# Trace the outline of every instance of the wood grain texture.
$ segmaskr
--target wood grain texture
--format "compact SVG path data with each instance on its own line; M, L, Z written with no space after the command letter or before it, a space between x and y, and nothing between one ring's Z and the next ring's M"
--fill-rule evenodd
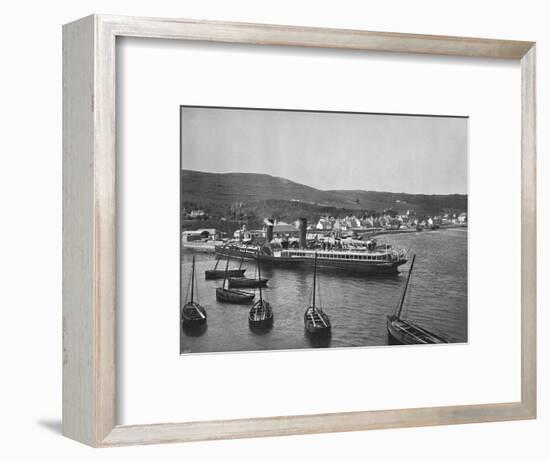
M91 16L63 26L64 99L63 194L63 433L69 437L97 447L112 430L116 422L116 341L115 320L116 266L115 229L116 220L115 177L115 43L111 34L99 25L97 16Z
M115 35L122 36L213 41L219 42L246 43L261 45L276 45L364 50L389 52L420 53L440 55L520 59L532 46L533 42L429 35L410 34L293 26L179 19L145 18L110 16L101 16L101 20Z
M343 432L355 431L470 423L475 422L489 422L528 419L529 415L524 405L517 402L512 403L422 408L391 410L319 414L315 415L289 416L232 420L126 426L119 426L103 441L102 446L117 446L185 442L207 440L230 439L273 436L284 436L317 433Z
M522 207L521 223L522 233L522 250L521 254L522 268L521 274L522 324L522 349L521 353L522 361L522 401L529 410L532 416L536 418L537 404L537 362L536 358L537 330L536 326L537 310L537 261L536 192L537 186L536 163L536 47L532 46L521 60L522 80L522 161L521 165L522 177L522 195L521 199Z
M535 48L532 42L496 40L235 23L164 19L92 16L64 26L63 49L63 129L63 432L67 436L93 446L111 446L344 431L525 419L536 417L536 195ZM116 36L123 36L347 49L516 59L522 62L522 351L521 401L509 403L275 417L220 421L192 422L116 427L116 97Z
M96 379L98 391L97 400L97 442L102 441L112 430L116 423L116 270L116 106L116 45L115 38L109 29L103 26L100 19L96 18L95 94L94 123L95 128L94 151L94 190L95 250L94 293L95 297L94 310L96 314L96 343L95 348L98 359L96 366Z
M96 361L95 346L96 342L93 297L94 271L94 225L93 206L94 196L93 173L94 151L94 112L93 108L94 86L94 29L95 21L92 16L63 27L63 283L63 435L92 445L96 444L95 425L96 417L95 398L97 393L95 373Z

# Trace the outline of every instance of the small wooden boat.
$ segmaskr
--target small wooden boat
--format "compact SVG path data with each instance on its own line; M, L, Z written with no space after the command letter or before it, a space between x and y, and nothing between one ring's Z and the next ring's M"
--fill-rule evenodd
M227 279L228 267L230 258L228 257L226 264L226 268L224 277L222 287L216 288L216 296L217 300L228 303L239 304L246 304L250 302L255 298L255 294L250 292L232 289L225 288Z
M238 278L232 277L229 273L228 286L230 288L253 288L266 287L268 280L260 277L256 278L249 278L242 276L236 277ZM244 258L247 253L247 247L246 245L241 258L239 269L241 269L243 264Z
M222 256L218 256L214 269L205 271L205 279L208 280L221 279L227 276L236 278L240 277L244 277L244 273L246 272L246 269L242 269L242 260L239 269L217 270L221 257ZM228 253L228 261L230 256Z
M192 270L190 282L190 301L183 305L181 312L181 322L184 327L191 326L196 326L205 324L207 320L207 315L205 310L199 303L194 301L195 269L195 257L193 256Z
M304 314L304 319L305 329L308 334L315 336L321 336L330 334L331 330L331 323L328 315L324 312L320 306L316 305L317 277L317 253L315 253L313 287L312 303L306 310Z
M387 321L388 339L390 344L400 344L404 345L415 344L429 344L448 343L448 340L417 325L407 320L401 319L401 314L415 261L416 254L412 260L411 265L403 291L394 314L387 317Z
M388 326L389 340L390 344L399 344L403 345L416 344L437 344L448 343L448 340L408 321L399 319L394 316L388 316Z
M228 283L228 288L258 288L267 286L268 279L262 278L252 279L254 278L241 277L243 278L229 278Z
M254 303L249 313L248 319L251 326L255 326L259 327L268 326L272 324L274 319L273 312L271 305L269 302L263 299L260 299Z
M222 287L216 289L216 298L220 301L228 303L239 304L247 304L253 300L255 296L254 293L231 289L226 289Z
M261 285L259 285L259 300L255 302L250 311L248 318L250 327L266 327L270 326L273 322L274 317L272 308L269 302L263 299ZM261 271L259 262L257 259L258 277L257 281L266 280L261 278Z
M224 278L224 271L222 270L206 270L205 273L205 279L209 280L220 279ZM246 269L236 269L232 270L228 270L227 273L228 276L237 278L238 277L244 277L244 273L246 272Z

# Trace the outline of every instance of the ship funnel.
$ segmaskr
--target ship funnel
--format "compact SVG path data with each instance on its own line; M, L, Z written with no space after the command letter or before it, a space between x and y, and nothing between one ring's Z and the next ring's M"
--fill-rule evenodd
M273 238L273 232L274 224L273 219L266 219L265 218L264 223L266 226L266 243L270 243Z
M307 219L305 218L300 218L299 221L299 232L300 230L299 238L300 248L305 250L306 246L306 241L307 223Z

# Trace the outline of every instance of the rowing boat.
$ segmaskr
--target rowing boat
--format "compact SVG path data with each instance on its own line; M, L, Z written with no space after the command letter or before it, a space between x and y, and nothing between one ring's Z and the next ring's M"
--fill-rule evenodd
M190 280L190 301L183 305L181 312L181 318L182 326L192 326L205 324L207 320L207 315L205 309L199 303L194 301L195 289L194 291L195 279L195 257L193 256L191 279Z
M268 279L262 278L251 278L243 277L241 278L229 278L228 283L228 288L258 288L267 286Z
M419 344L433 344L448 343L449 341L443 337L415 324L411 321L402 319L401 315L415 261L416 255L413 257L404 288L394 314L387 317L387 322L388 340L390 344L400 344L404 345Z
M312 303L306 310L304 314L304 323L306 332L311 335L318 336L327 335L331 333L331 323L329 317L316 302L317 282L317 254L315 254L314 269L313 284Z
M246 304L250 302L255 298L255 294L250 292L227 288L226 289L226 284L228 277L228 273L229 257L228 257L225 270L222 287L216 288L216 297L219 301L228 303L237 304Z
M225 277L233 277L237 278L240 277L244 277L244 273L246 272L246 269L242 269L242 261L238 269L230 269L226 268L226 270L218 270L217 268L222 257L220 254L217 259L215 264L214 269L205 271L205 279L210 280L221 279ZM228 261L231 255L230 251L227 255Z
M263 297L261 285L259 285L259 300L255 302L250 310L248 318L250 326L259 328L268 327L272 325L274 317L273 312L271 305L267 300L263 299ZM267 280L261 278L261 270L259 261L257 260L258 277L257 281Z

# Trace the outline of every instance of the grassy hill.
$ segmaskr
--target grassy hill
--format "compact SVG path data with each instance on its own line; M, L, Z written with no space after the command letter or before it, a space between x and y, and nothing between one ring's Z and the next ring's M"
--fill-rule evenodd
M342 199L336 194L320 190L285 179L264 174L236 173L226 173L222 174L202 172L189 170L181 170L183 199L191 201L195 200L207 203L214 202L243 202L275 199L280 200L294 200L327 206L334 205L338 206L342 205Z
M309 221L315 220L323 215L344 216L350 214L363 215L391 208L398 212L414 209L419 215L434 215L446 211L458 212L467 210L467 196L458 194L450 195L429 195L353 190L340 190L324 191L285 179L263 174L239 173L211 173L188 170L181 170L182 206L188 209L204 208L214 221L221 219L252 219L255 224L262 221L265 216L283 220L292 221L302 216L307 217Z

